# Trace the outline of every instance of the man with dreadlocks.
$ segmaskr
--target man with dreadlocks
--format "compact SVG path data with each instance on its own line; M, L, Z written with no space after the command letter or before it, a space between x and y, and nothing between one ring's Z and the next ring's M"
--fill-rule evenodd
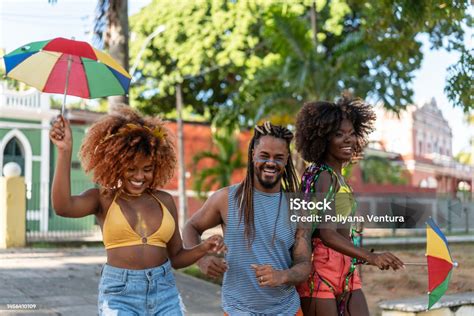
M200 235L206 230L220 224L224 232L224 241L228 249L225 260L214 257L203 258L198 264L203 272L211 276L218 276L225 271L222 290L222 306L227 315L301 315L301 310L298 295L294 286L306 279L310 271L310 256L309 231L296 226L290 219L287 199L283 192L296 192L298 183L290 153L290 144L294 136L287 128L266 123L255 127L254 135L250 142L248 152L248 166L245 179L239 184L223 188L212 195L195 215L189 219L183 231L183 239L186 246L194 246L200 243Z
M367 136L371 132L375 116L371 106L360 99L343 97L336 103L323 101L306 103L297 115L296 126L296 147L305 160L312 163L303 173L301 189L304 194L314 194L333 202L332 214L346 217L354 214L356 206L352 190L342 175L342 168L361 153L367 143ZM333 316L360 316L369 315L367 304L361 288L361 283L356 268L358 263L367 263L385 270L392 268L396 270L403 267L403 263L391 253L374 253L358 247L358 230L354 227L334 222L334 225L328 224L315 228L312 237L313 252L311 273L306 281L297 286L301 299L304 315Z
M221 236L214 236L191 249L184 249L177 223L177 212L172 196L160 189L173 175L176 158L171 138L160 118L143 117L125 105L117 109L115 113L107 115L90 127L82 144L80 154L82 164L85 172L92 172L93 181L101 187L90 189L79 195L71 195L70 178L70 170L72 147L72 135L69 122L61 116L54 122L50 132L51 140L58 150L58 155L52 189L52 202L55 212L60 216L76 218L94 214L101 227L103 234L103 240L107 254L107 264L104 265L100 282L98 299L99 315L183 315L184 308L178 293L171 267L180 268L190 265L209 252L217 252L225 250Z

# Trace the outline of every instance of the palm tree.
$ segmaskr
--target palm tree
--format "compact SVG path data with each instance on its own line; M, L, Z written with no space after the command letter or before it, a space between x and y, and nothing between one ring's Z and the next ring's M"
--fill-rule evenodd
M100 47L107 49L109 54L122 65L123 69L129 70L129 34L128 11L128 0L98 0L96 11L94 26L94 43ZM109 104L111 108L120 103L128 104L128 96L122 95L124 96L114 96L108 97Z
M213 144L217 147L217 151L203 151L199 153L193 158L195 178L193 185L200 198L204 198L205 194L204 193L212 190L216 185L219 187L224 187L230 185L232 175L234 171L245 167L242 157L242 154L239 148L239 144L237 139L233 133L221 133L223 134L213 133ZM213 161L213 166L201 169L196 173L197 165L203 159L209 159Z
M128 0L98 0L94 22L94 44L100 48L105 48L114 59L118 61L124 69L129 70L129 34L128 11ZM122 103L128 104L128 96L113 96L108 98L110 108L117 104ZM49 3L54 4L58 1L56 0L48 0Z

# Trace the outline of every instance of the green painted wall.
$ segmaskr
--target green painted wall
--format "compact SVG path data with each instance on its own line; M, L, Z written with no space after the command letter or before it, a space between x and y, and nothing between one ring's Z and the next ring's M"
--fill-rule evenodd
M80 194L86 190L94 187L94 185L90 179L90 177L85 174L81 167L78 153L87 128L89 126L79 125L72 125L73 147L71 169L71 193L74 195ZM50 206L50 219L48 225L50 231L55 231L70 230L74 231L81 230L91 230L95 223L95 216L89 216L82 218L65 218L57 216ZM57 149L53 144L51 147L51 182L52 182L55 164L57 157Z
M73 137L73 147L71 173L71 190L72 194L79 194L87 189L95 187L89 178L82 170L79 159L78 154L87 126L81 125L72 125ZM78 219L63 218L56 215L52 209L50 201L48 230L53 231L65 231L90 230L95 224L95 220L94 216L89 216L84 218ZM27 200L27 210L40 210L40 161L32 161L32 194L31 199ZM32 156L41 156L41 129L18 129L25 135L29 142L32 149ZM55 164L57 156L57 151L54 145L50 144L50 184L52 184ZM0 118L0 121L6 122L27 123L40 124L40 120L22 120L16 119ZM38 220L28 220L27 225L27 231L39 231L40 226ZM0 128L0 140L12 129Z

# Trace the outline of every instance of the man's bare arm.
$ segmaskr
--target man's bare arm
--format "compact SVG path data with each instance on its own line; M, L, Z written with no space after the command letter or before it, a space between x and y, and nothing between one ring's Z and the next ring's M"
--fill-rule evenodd
M298 228L296 232L296 237L295 244L293 248L293 265L290 269L282 270L276 270L270 265L262 265L252 264L251 266L255 271L255 275L260 287L273 287L280 286L284 284L291 285L295 285L305 281L308 277L311 271L311 262L310 228Z
M185 247L193 247L197 245L201 242L201 236L204 231L219 225L225 223L224 217L226 217L227 212L228 192L228 188L223 188L212 195L205 203L187 222L183 230L183 241ZM208 276L216 278L221 276L227 269L227 265L223 258L207 255L206 255L197 262L198 265L201 271Z
M311 245L311 228L307 227L302 227L297 229L296 233L296 237L295 244L293 248L293 266L289 269L283 271L285 272L284 279L284 283L290 285L295 285L305 281L308 277L311 271L311 252L312 254Z
M204 204L186 223L183 230L183 240L185 247L193 247L199 244L201 241L200 237L205 230L215 227L223 223L224 221L221 214L222 207L227 204L227 197L228 191L226 187L212 194Z

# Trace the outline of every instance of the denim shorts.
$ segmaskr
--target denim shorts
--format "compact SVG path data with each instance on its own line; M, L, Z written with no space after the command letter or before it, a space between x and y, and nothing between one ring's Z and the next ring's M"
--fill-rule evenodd
M174 315L179 316L184 315L185 309L175 283L175 279L171 270L171 266L169 260L161 266L149 269L139 270L131 270L118 268L105 264L102 273L99 285L98 305L99 315L109 316L136 315Z

